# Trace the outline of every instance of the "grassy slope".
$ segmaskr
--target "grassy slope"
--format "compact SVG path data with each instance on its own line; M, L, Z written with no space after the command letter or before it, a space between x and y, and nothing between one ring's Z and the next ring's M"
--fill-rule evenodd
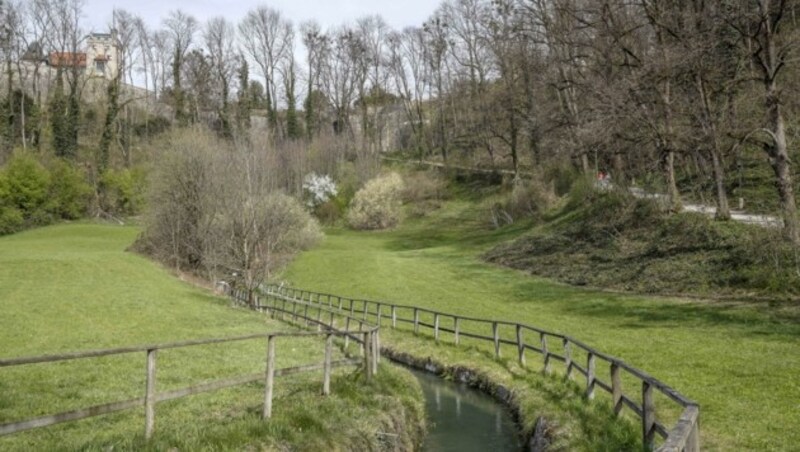
M285 325L249 311L231 308L228 302L174 279L168 272L140 256L124 252L139 230L95 225L65 225L34 230L0 239L0 340L2 357L48 354L54 352L173 341L196 338L233 336L255 332L289 330ZM255 384L158 404L156 441L148 447L161 450L173 447L188 450L203 449L280 448L287 444L303 448L351 448L377 441L372 434L375 430L394 431L397 427L421 419L421 393L410 375L387 368L367 391L351 369L339 370L328 399L318 396L321 375L311 374L276 381L275 417L268 424L258 417L264 385ZM0 423L139 396L144 388L144 354L131 354L105 358L0 369ZM102 449L142 449L143 414L136 410L0 438L1 450ZM171 389L229 376L260 372L264 370L265 340L163 351L158 356L158 389ZM286 339L276 347L278 367L322 361L322 345L319 341Z
M702 434L704 447L714 450L785 450L794 448L800 440L800 411L796 403L800 398L800 387L794 377L800 370L800 326L782 318L766 307L620 295L578 289L481 262L477 256L493 245L522 233L526 225L519 225L495 232L486 232L478 222L474 203L456 200L427 219L411 221L395 231L372 233L334 231L320 248L304 253L290 268L285 278L303 288L418 305L478 316L519 320L557 331L566 332L642 368L698 401L702 407ZM607 369L597 368L601 375L607 375ZM629 393L638 394L635 386Z

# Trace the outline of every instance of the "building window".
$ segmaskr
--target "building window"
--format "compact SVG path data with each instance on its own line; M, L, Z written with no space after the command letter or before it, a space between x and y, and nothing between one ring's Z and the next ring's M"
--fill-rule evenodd
M95 71L99 73L105 73L106 66L106 62L102 60L96 60L95 63Z

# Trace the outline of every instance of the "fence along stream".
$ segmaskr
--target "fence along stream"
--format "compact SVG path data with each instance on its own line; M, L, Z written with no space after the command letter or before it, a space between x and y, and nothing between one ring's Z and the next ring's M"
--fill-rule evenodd
M285 303L302 304L306 309L335 310L366 323L372 319L379 329L384 320L389 321L392 329L398 328L398 323L410 326L414 334L419 334L420 328L432 330L434 340L439 341L442 333L450 333L455 345L460 345L462 337L492 343L495 357L500 358L502 345L514 347L520 365L526 366L526 351L540 353L544 373L553 373L553 361L563 362L565 377L573 380L575 372L585 377L585 397L593 400L597 387L610 393L615 414L619 417L625 407L641 419L643 445L648 449L656 449L656 434L665 441L655 450L659 452L696 452L700 451L699 430L699 405L664 383L646 373L567 335L551 332L529 325L499 320L490 320L445 313L419 307L356 299L268 284L264 289L267 305L260 310L285 310ZM656 420L655 390L661 393L680 408L681 413L676 423L669 427ZM623 389L623 372L639 382L641 391L638 396L631 396ZM602 380L597 373L598 361L608 366L609 381ZM585 367L573 359L574 350L580 350L586 354ZM484 334L463 330L465 322L482 327ZM379 352L379 338L375 333L372 350ZM429 322L423 321L422 314L428 315Z
M143 407L145 412L144 438L150 439L154 435L157 403L200 393L213 391L259 381L264 381L264 395L262 415L265 419L271 417L274 382L275 377L317 371L323 371L322 394L329 395L332 368L351 365L362 366L367 382L377 373L377 360L379 356L378 328L360 319L352 318L338 311L291 300L285 300L282 307L272 306L269 310L274 314L291 315L294 321L302 320L306 325L317 325L317 331L259 333L234 337L214 338L168 343L83 351L59 354L7 359L0 359L0 368L28 365L36 365L135 353L144 353L146 382L142 397L102 404L40 417L0 424L0 436L12 434L32 429ZM237 376L158 393L156 371L158 351L213 344L227 343L266 338L266 372ZM324 337L324 362L276 369L275 364L277 338L299 338L311 336ZM361 357L332 360L333 338L343 338L346 350L350 340L360 344ZM239 291L230 291L229 295L235 300L246 304L246 293ZM260 304L260 298L256 297L254 307L259 310L266 310ZM340 324L345 323L344 329L337 329L337 316ZM323 321L323 312L328 314Z

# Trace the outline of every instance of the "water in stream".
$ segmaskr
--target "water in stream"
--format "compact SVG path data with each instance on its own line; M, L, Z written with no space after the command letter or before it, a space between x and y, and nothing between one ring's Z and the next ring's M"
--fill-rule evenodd
M489 396L462 384L446 381L428 373L412 370L419 381L425 394L428 417L430 422L428 434L421 450L427 452L468 451L483 452L520 451L521 447L514 422L506 409Z

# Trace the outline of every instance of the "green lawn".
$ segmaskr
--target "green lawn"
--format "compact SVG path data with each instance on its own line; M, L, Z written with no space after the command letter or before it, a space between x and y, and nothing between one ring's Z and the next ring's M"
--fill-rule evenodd
M300 256L284 275L288 282L306 289L417 305L467 315L520 321L572 335L649 372L701 404L701 437L704 448L711 450L792 450L800 443L800 382L800 326L792 319L797 317L764 304L751 305L618 295L566 286L481 262L477 256L492 245L520 234L527 226L523 224L490 233L482 226L474 202L454 201L426 219L410 221L395 231L368 233L331 230L323 245ZM473 350L458 352L442 346L426 349L433 356L442 355L444 360L471 363ZM385 343L414 351L425 350L387 333ZM677 414L672 410L663 410L659 413L667 422ZM607 369L598 367L598 374L607 380ZM640 394L639 387L627 388L632 395ZM656 399L659 406L669 406L663 397Z
M229 302L181 281L148 259L125 251L139 232L138 228L80 224L48 227L0 238L0 357L6 358L91 349L290 330L289 326L244 309L231 307ZM162 403L157 405L155 441L146 445L143 440L143 410L136 410L0 437L0 450L151 449L209 450L283 448L347 450L374 446L382 440L374 432L408 431L405 441L417 434L423 418L422 394L412 375L383 365L375 382L365 386L356 369L337 370L330 397L320 397L321 373L276 379L273 419L266 423L259 416L264 384L258 383ZM145 377L145 354L137 353L95 359L0 368L0 423L142 396ZM264 372L265 339L163 351L158 354L158 390L169 390L230 376ZM280 339L276 347L277 367L319 362L323 359L323 344L318 339Z

